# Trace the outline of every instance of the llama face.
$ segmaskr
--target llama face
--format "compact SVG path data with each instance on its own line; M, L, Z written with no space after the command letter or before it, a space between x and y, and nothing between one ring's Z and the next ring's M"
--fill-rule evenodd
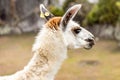
M81 7L81 6L82 5L78 4L76 5L75 5L69 9L67 11L63 17L62 18L60 26L61 26L64 34L65 42L69 49L70 48L78 48L83 47L87 49L90 49L94 44L94 36L88 31L72 20Z
M58 30L58 28L63 32L63 36L64 40L65 43L68 48L78 48L85 47L83 48L88 49L92 48L92 47L94 44L94 36L88 31L72 20L77 13L81 7L81 6L82 5L79 4L75 5L67 10L67 12L63 15L62 19L61 17L55 17L42 5L40 5L40 7L41 15L39 15L47 20L47 26L49 26L49 28L56 30Z
M70 47L70 49L73 48L80 48L85 47L83 48L88 49L92 48L92 47L94 44L94 36L88 31L75 22L71 20L70 20L66 28L66 31L65 29L63 36L64 34L65 42L69 49Z

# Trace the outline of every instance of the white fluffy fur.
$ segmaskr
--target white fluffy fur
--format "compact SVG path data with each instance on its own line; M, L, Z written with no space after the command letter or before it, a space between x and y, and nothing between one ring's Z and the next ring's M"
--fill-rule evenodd
M64 46L64 41L61 30L57 31L53 31L48 28L44 27L41 31L36 38L35 44L33 46L33 51L34 55L33 57L27 66L22 70L18 72L13 75L10 76L0 77L0 80L53 80L55 75L60 67L60 66L64 60L65 58L66 60L67 54L66 55L67 48L65 44Z

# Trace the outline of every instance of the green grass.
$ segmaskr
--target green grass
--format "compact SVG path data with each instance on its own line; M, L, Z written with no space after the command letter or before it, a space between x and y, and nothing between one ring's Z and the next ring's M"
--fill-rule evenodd
M56 76L55 80L120 80L120 50L118 47L117 49L117 44L115 41L109 40L101 40L96 43L96 45L90 50L81 49L73 50L69 50L68 53L69 58L63 63L62 67L59 72ZM18 35L6 36L0 37L0 75L5 75L14 73L19 70L23 69L23 68L28 62L32 56L33 55L31 52L32 45L34 41L35 34L25 34L23 35Z

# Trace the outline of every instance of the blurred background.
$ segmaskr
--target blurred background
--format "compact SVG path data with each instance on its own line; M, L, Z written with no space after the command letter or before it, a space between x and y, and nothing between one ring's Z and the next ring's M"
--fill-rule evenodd
M73 50L69 50L68 53L69 58L64 62L61 69L57 75L55 79L56 80L120 80L120 27L120 0L0 0L0 75L8 75L14 73L19 70L23 69L23 68L28 62L32 56L31 49L34 42L35 37L42 26L41 25L45 23L45 20L40 18L39 15L40 14L39 9L39 4L43 3L54 15L58 16L62 16L69 7L75 4L81 3L82 4L82 8L74 19L76 21L82 26L87 29L91 32L96 36L96 45L90 50L81 49Z

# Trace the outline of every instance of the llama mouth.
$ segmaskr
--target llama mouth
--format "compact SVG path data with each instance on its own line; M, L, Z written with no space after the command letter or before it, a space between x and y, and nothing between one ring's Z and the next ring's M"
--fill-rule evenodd
M94 45L96 44L93 42L92 42L90 43L86 46L84 48L88 50L90 50L93 46Z
M91 46L85 46L84 49L89 50L93 47Z

